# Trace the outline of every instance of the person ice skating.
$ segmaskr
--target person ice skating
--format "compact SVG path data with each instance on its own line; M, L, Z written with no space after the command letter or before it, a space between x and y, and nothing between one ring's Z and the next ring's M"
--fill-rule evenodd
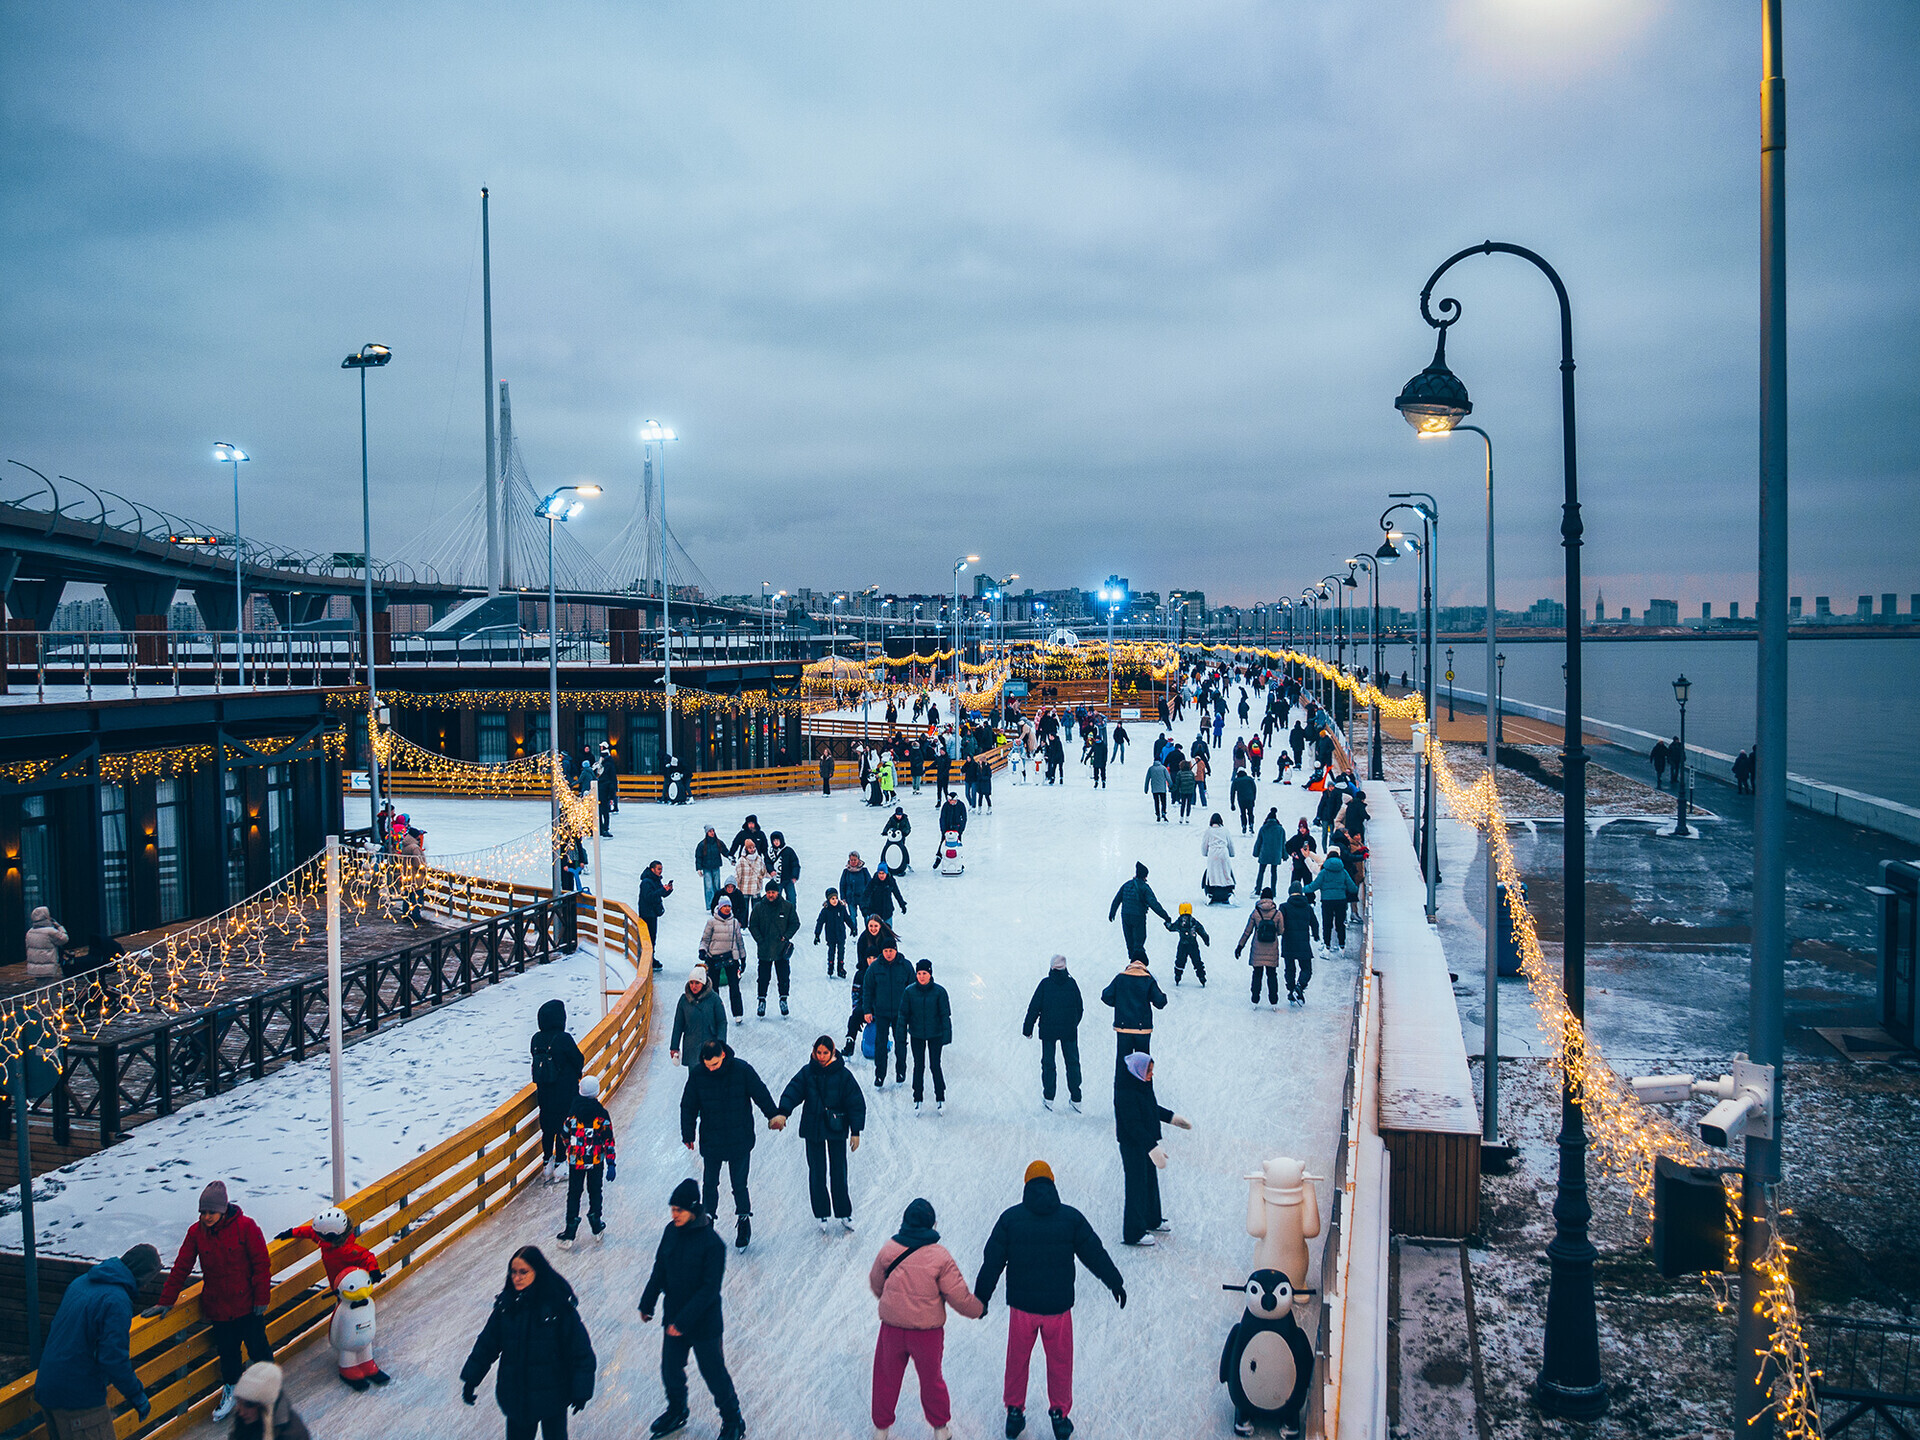
M1056 1092L1056 1043L1065 1067L1070 1104L1077 1113L1081 1106L1081 1068L1077 1033L1084 1009L1080 989L1068 970L1065 955L1053 955L1047 975L1038 983L1029 1004L1023 1026L1023 1036L1033 1037L1037 1024L1041 1048L1041 1073L1044 1107L1052 1110Z
M831 746L823 745L820 750L818 761L818 772L820 776L823 795L830 796L832 792L832 783L835 767L835 762Z
M1161 1209L1158 1173L1168 1159L1160 1142L1162 1121L1189 1130L1191 1123L1159 1104L1153 1088L1154 1062L1151 1056L1141 1052L1130 1054L1115 1077L1114 1113L1125 1184L1122 1229L1123 1244L1150 1248L1157 1243L1154 1237L1170 1230Z
M1197 792L1196 778L1190 761L1183 759L1176 753L1169 767L1172 802L1179 808L1180 824L1189 823Z
M1155 823L1165 823L1167 816L1167 796L1173 791L1173 777L1168 774L1165 762L1157 757L1151 765L1147 766L1147 775L1141 789L1153 797L1153 816Z
M1207 863L1201 884L1211 904L1225 904L1230 900L1236 883L1231 863L1235 853L1232 841L1225 828L1221 817L1216 811L1211 818L1200 848Z
M336 1305L351 1303L343 1292L342 1278L358 1270L373 1284L385 1278L373 1252L357 1241L355 1228L347 1215L337 1207L327 1207L307 1224L280 1231L274 1238L278 1241L297 1239L311 1241L318 1248L329 1285L339 1298ZM370 1385L386 1385L391 1379L372 1359L370 1348L362 1355L357 1349L343 1352L336 1343L336 1358L341 1379L356 1391L366 1391Z
M1191 762L1197 801L1202 807L1208 804L1206 782L1210 769L1210 761L1208 755L1197 749Z
M1255 833L1254 820L1254 811L1257 801L1257 786L1254 778L1244 770L1236 770L1230 783L1229 792L1231 801L1239 816L1241 833L1250 835Z
M258 1225L230 1201L225 1183L217 1180L205 1186L198 1200L199 1219L188 1231L155 1306L141 1312L144 1317L159 1316L172 1308L198 1264L202 1279L199 1301L200 1317L207 1321L219 1359L223 1391L212 1415L216 1422L226 1419L233 1409L235 1384L242 1372L242 1347L248 1361L271 1361L275 1357L263 1323L271 1297L272 1276L266 1241Z
M530 1041L532 1081L536 1087L542 1135L544 1181L557 1184L566 1166L564 1133L585 1061L567 1027L565 1002L555 997L543 1003L537 1013L537 1031Z
M857 915L862 911L865 891L872 877L858 852L849 852L847 865L842 872L838 887L841 898L848 908Z
M1348 796L1336 822L1342 828L1357 842L1364 842L1366 824L1370 817L1367 799L1363 791L1356 785Z
M1287 902L1282 908L1281 948L1286 970L1286 982L1290 1003L1305 1004L1305 991L1313 972L1313 944L1320 938L1321 930L1311 902L1296 881L1291 887Z
M1110 982L1101 995L1102 1002L1114 1010L1113 1025L1116 1041L1116 1070L1130 1053L1150 1050L1153 1025L1153 1010L1166 1008L1168 998L1148 969L1144 956L1136 956Z
M1256 782L1260 777L1261 768L1265 753L1265 747L1261 739L1256 735L1248 745L1248 766L1252 777Z
M846 940L858 925L850 908L841 898L837 888L828 887L822 906L816 917L813 941L815 945L820 944L824 932L827 946L826 973L829 978L846 978L845 958Z
M235 1387L233 1424L230 1432L231 1440L310 1440L310 1432L302 1418L292 1407L284 1388L284 1371L272 1362L257 1362L248 1366Z
M1332 829L1346 798L1345 793L1333 783L1331 779L1322 794L1315 813L1314 819L1321 832L1321 844L1324 849L1330 842Z
M1301 816L1295 833L1288 838L1282 851L1291 861L1291 881L1305 884L1312 880L1315 866L1310 858L1317 855L1318 847L1312 836L1307 819Z
M1109 923L1119 914L1128 956L1145 961L1146 916L1149 912L1158 914L1164 922L1171 919L1147 882L1148 868L1144 863L1136 862L1134 876L1119 888L1110 906Z
M1003 1399L1007 1411L1005 1433L1011 1440L1023 1433L1032 1351L1037 1338L1045 1351L1049 1417L1056 1440L1065 1440L1072 1434L1073 1328L1076 1259L1106 1287L1124 1310L1127 1296L1123 1278L1093 1228L1080 1211L1062 1203L1050 1165L1037 1159L1025 1171L1022 1202L1002 1212L989 1236L973 1290L983 1307L988 1305L1004 1271L1009 1315Z
M900 1001L900 1014L912 1053L912 1077L914 1105L917 1112L923 1105L925 1070L931 1065L936 1111L944 1111L945 1081L941 1061L942 1049L953 1040L951 1008L947 990L933 980L933 966L929 959L920 959L915 966L913 980L904 988Z
M1267 817L1262 821L1253 846L1253 855L1259 865L1255 884L1256 891L1279 882L1281 866L1286 857L1286 832L1278 817L1277 807L1270 807Z
M706 910L711 914L721 889L721 870L726 857L725 847L719 839L713 826L707 825L703 839L695 847L694 864L702 879Z
M463 1403L474 1405L479 1385L498 1361L494 1398L506 1420L507 1440L567 1440L568 1412L579 1413L593 1397L597 1360L573 1290L536 1246L524 1246L512 1254L506 1280L460 1372Z
M1111 734L1112 748L1112 760L1115 765L1123 765L1125 760L1125 753L1129 737L1123 722L1116 724Z
M905 1081L908 1055L901 1004L905 989L913 980L913 973L892 943L887 943L878 958L869 963L862 984L863 1020L874 1027L875 1089L883 1088L887 1070L890 1044L895 1058L897 1083Z
M1089 755L1093 783L1096 788L1106 788L1107 772L1109 753L1108 741L1104 732L1096 731L1092 737Z
M743 1003L739 983L746 959L744 930L734 914L731 901L723 895L704 925L699 946L701 961L707 972L707 977L716 995L722 987L729 992L731 1013L734 1020L743 1019Z
M817 1036L808 1062L797 1071L782 1092L776 1114L767 1121L770 1128L780 1131L797 1108L801 1113L800 1134L806 1150L812 1211L824 1233L830 1215L839 1218L845 1231L855 1229L847 1180L847 1154L857 1150L866 1115L866 1103L860 1086L834 1048L830 1036Z
M1257 1006L1263 977L1270 1005L1278 1005L1278 966L1285 918L1275 901L1272 886L1262 889L1235 949L1236 959L1251 946L1249 962L1252 971L1251 990L1252 1003Z
M890 928L895 905L903 915L908 908L894 876L887 865L881 864L876 870L863 895L863 908L869 916L878 918Z
M855 967L851 979L851 1009L847 1027L847 1040L842 1055L850 1055L865 1020L864 979L867 968L888 947L897 947L896 938L890 928L876 916L869 916L857 939Z
M615 1134L610 1115L599 1100L600 1082L596 1075L586 1074L579 1080L579 1092L569 1117L567 1137L568 1187L565 1227L556 1237L563 1249L572 1248L577 1232L583 1188L588 1196L588 1227L596 1240L602 1239L606 1227L602 1219L602 1187L616 1178Z
M702 1203L708 1216L717 1223L719 1174L723 1164L728 1170L737 1223L735 1245L745 1250L751 1238L750 1160L756 1137L752 1110L756 1105L768 1119L776 1113L775 1100L755 1069L723 1043L708 1041L702 1048L699 1062L689 1073L680 1102L680 1122L683 1145L694 1151L698 1129L698 1152L703 1160Z
M129 1356L130 1329L140 1290L162 1270L161 1256L151 1244L136 1244L119 1257L95 1265L68 1285L48 1330L33 1389L33 1399L52 1418L52 1440L112 1440L116 1427L106 1395L110 1383L145 1422L151 1413L150 1400Z
M877 1440L890 1440L907 1363L910 1359L918 1376L923 1413L937 1440L951 1440L951 1399L941 1371L947 1308L968 1319L983 1318L986 1306L972 1294L951 1254L940 1244L933 1205L918 1197L907 1206L900 1230L882 1246L869 1271L869 1287L879 1302L880 1327L873 1363L871 1416Z
M769 884L770 876L756 840L748 837L742 841L741 853L735 861L733 881L740 899L738 919L750 929L754 912L758 910Z
M657 938L659 922L663 915L665 899L672 894L672 882L663 880L663 862L654 859L641 877L637 901L637 912L647 931L650 951L653 957L652 967L656 972L664 967L658 956Z
M1167 922L1167 929L1178 936L1174 973L1176 986L1180 984L1185 967L1191 962L1201 987L1206 986L1206 972L1199 946L1204 943L1210 946L1210 936L1194 914L1192 904L1184 901L1179 907L1178 919Z
M677 998L669 1045L670 1059L688 1069L696 1065L702 1047L709 1041L726 1042L728 1030L726 1008L710 981L710 971L703 962L692 968L682 994Z
M1346 917L1348 902L1358 897L1358 891L1338 854L1329 854L1321 867L1319 874L1305 889L1306 895L1320 897L1322 944L1330 954L1338 938L1338 947L1344 953L1346 945Z
M770 879L778 883L783 897L789 905L797 907L796 883L801 873L801 863L797 854L781 832L775 831L769 835L769 848L766 859Z
M793 906L784 898L777 881L770 879L765 882L765 894L755 908L748 929L755 942L757 957L758 1017L765 1018L769 980L776 975L781 1015L787 1015L790 972L791 939L798 930L799 922Z
M767 838L758 821L757 816L749 813L727 850L727 858L737 860L742 852L747 841L753 841L755 850L764 858L767 848ZM750 893L760 893L756 890Z
M1296 770L1302 767L1307 740L1307 731L1302 721L1295 721L1289 733L1288 740L1293 759L1293 766Z
M943 838L948 833L958 833L963 836L968 820L968 807L957 797L950 797L940 808L938 823Z

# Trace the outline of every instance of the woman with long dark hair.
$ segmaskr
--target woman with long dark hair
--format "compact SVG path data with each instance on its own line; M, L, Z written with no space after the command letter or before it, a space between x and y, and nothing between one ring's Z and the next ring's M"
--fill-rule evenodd
M596 1359L570 1283L555 1270L536 1246L525 1246L512 1254L505 1283L461 1371L464 1403L474 1405L478 1386L497 1360L496 1401L506 1417L506 1440L566 1440L568 1410L578 1413L593 1395Z

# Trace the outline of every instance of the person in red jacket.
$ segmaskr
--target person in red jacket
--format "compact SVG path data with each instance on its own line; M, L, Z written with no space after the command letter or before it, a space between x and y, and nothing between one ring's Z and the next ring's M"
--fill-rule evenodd
M342 1276L356 1269L364 1272L373 1283L378 1283L384 1276L372 1251L357 1240L352 1222L339 1207L329 1207L318 1214L310 1223L279 1232L273 1239L280 1241L298 1239L311 1241L317 1246L330 1286L338 1296ZM338 1366L343 1381L359 1392L366 1390L370 1384L384 1386L392 1379L371 1358Z
M250 1362L271 1362L274 1357L263 1323L271 1297L271 1268L265 1239L258 1225L229 1200L225 1183L213 1180L200 1194L198 1222L188 1231L156 1306L141 1313L157 1316L171 1309L191 1278L197 1261L201 1273L200 1314L208 1323L219 1356L224 1390L212 1417L217 1422L226 1419L234 1407L234 1386L243 1372L242 1345Z

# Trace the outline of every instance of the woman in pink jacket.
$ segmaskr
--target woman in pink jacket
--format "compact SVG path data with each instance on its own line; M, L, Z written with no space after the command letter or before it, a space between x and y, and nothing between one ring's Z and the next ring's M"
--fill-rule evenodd
M986 1305L972 1294L950 1253L939 1243L932 1204L917 1197L906 1209L901 1230L881 1248L871 1268L868 1284L879 1300L880 1327L873 1368L872 1418L878 1440L889 1440L908 1360L912 1361L919 1377L923 1410L937 1440L951 1440L951 1403L941 1370L947 1306L968 1319L984 1317Z

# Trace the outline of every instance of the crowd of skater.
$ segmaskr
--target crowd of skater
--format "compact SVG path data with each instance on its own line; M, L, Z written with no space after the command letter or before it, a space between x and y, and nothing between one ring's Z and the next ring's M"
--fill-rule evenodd
M914 696L909 731L890 702L887 739L857 751L864 799L883 810L873 866L852 850L815 911L811 936L827 981L848 984L844 1032L819 1034L791 1070L765 1077L729 1043L754 985L755 1021L790 1016L803 864L795 845L749 813L728 841L709 824L690 852L704 916L666 1038L681 1075L678 1139L701 1168L664 1197L665 1222L636 1308L643 1323L661 1323L664 1408L647 1433L667 1437L691 1423L687 1362L696 1364L720 1418L720 1440L746 1435L745 1409L723 1352L727 1242L720 1233L723 1176L733 1209L732 1249L753 1244L752 1155L762 1137L795 1132L805 1153L810 1214L825 1235L856 1231L850 1170L869 1120L869 1093L909 1087L914 1111L941 1114L949 1098L942 1056L955 1041L953 1005L931 959L909 960L898 931L907 911L913 825L899 792L931 786L943 845L990 805L996 770L1018 783L1065 784L1076 730L1085 782L1102 789L1130 743L1125 726L1090 708L1045 706L997 727L941 720L933 697ZM1252 1006L1277 1007L1282 975L1290 1006L1305 1005L1315 959L1346 950L1349 911L1365 885L1367 807L1329 714L1293 675L1198 665L1159 700L1159 731L1141 752L1154 823L1188 823L1224 771L1227 814L1210 813L1198 845L1207 907L1230 906L1238 888L1236 839L1249 842L1257 878L1233 951L1249 965ZM1003 1397L1007 1437L1026 1433L1030 1359L1036 1343L1045 1355L1046 1420L1055 1440L1072 1434L1075 1277L1084 1268L1124 1307L1126 1285L1094 1224L1065 1200L1046 1161L1034 1160L1019 1177L1019 1199L997 1218L969 1285L958 1259L941 1244L934 1203L915 1197L870 1262L879 1323L871 1370L871 1421L878 1440L892 1436L907 1367L916 1370L922 1411L937 1440L953 1433L941 1361L946 1318L983 1319L1003 1282L1008 1321ZM1098 992L1115 1040L1111 1100L1124 1184L1119 1243L1147 1250L1172 1229L1160 1200L1165 1128L1191 1129L1156 1093L1155 1020L1170 1005L1147 950L1150 916L1173 937L1173 985L1207 985L1212 934L1191 902L1169 915L1138 862L1108 907L1120 926L1127 962ZM272 1281L264 1235L215 1181L148 1315L164 1314L196 1274L224 1385L212 1415L241 1440L307 1440L265 1330ZM517 1249L458 1378L470 1406L490 1374L509 1440L565 1440L569 1419L593 1399L598 1361L573 1288L538 1245ZM126 1355L136 1298L163 1266L152 1245L103 1263L71 1288L52 1326L36 1390L58 1440L95 1440L115 1433L105 1390L110 1383L146 1418L149 1401ZM565 1195L558 1249L605 1238L604 1189L618 1177L615 1126L556 999L541 1005L528 1049L542 1135L541 1180ZM331 1334L342 1382L360 1391L390 1382L374 1357L371 1290L383 1274L338 1208L277 1236L315 1244L337 1305ZM1021 1035L1038 1041L1041 1104L1082 1110L1084 994L1064 955L1052 955L1030 996ZM676 890L657 859L642 874L637 909L653 940ZM1261 782L1319 794L1290 834L1275 804L1256 822ZM1229 708L1244 733L1225 746ZM822 758L822 790L832 793L831 756ZM618 795L602 789L602 826ZM1235 1432L1252 1434L1251 1418L1236 1412ZM578 768L597 789L590 756ZM1197 731L1181 743L1188 710Z

